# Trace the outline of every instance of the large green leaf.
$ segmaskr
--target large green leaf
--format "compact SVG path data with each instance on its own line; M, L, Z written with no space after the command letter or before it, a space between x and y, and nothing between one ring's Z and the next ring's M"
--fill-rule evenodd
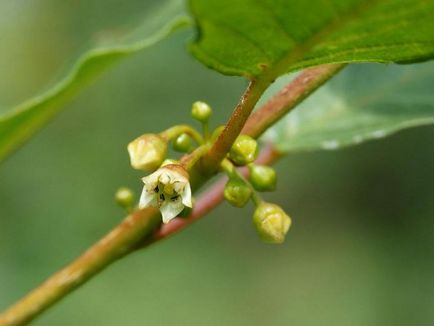
M406 128L434 123L434 62L404 66L394 65L364 64L352 65L348 67L299 106L265 134L265 138L273 141L278 149L285 152L322 149L331 150L360 143L368 140L381 138ZM288 80L279 80L277 84L284 83Z
M265 74L271 80L279 75L302 68L326 63L349 62L412 62L425 60L434 57L434 0L266 0L191 0L191 8L199 27L199 34L196 41L191 47L193 54L206 65L224 74L245 76L251 79Z
M63 109L65 103L93 81L104 71L114 64L152 45L168 36L175 30L190 23L190 18L185 15L182 0L164 0L144 20L143 24L136 29L131 35L123 39L91 49L82 55L73 66L67 75L46 92L31 99L0 116L0 160L4 159L14 149L25 141L41 128L57 113Z

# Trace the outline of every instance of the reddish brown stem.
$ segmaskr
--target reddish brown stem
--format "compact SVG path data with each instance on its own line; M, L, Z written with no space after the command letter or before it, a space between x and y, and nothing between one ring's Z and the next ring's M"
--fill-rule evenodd
M233 112L224 129L211 148L208 154L204 158L203 162L205 169L215 171L230 149L235 140L239 135L257 102L265 90L267 89L271 82L266 79L262 79L258 80L252 80Z
M294 108L310 94L341 70L346 65L342 64L329 64L307 69L302 72L291 82L250 116L241 133L257 138L270 127Z
M106 267L111 263L127 254L135 247L138 241L151 232L160 224L160 216L154 208L147 208L149 209L139 210L130 215L119 225L77 259L60 271L53 275L37 288L31 292L16 304L12 306L0 316L0 326L13 326L26 324L51 306L73 290L84 283L94 275Z

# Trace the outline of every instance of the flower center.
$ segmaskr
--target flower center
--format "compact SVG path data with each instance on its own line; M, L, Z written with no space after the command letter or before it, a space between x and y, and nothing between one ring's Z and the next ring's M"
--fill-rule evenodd
M182 183L178 181L172 182L166 178L162 178L165 180L159 180L157 184L153 190L156 195L158 207L161 207L166 200L170 200L172 202L178 201L181 197L180 193L181 193L184 187L183 187Z

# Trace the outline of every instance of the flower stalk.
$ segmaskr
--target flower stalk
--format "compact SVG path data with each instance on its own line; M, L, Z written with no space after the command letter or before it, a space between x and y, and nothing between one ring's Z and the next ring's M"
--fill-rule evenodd
M180 135L185 134L189 135L198 145L200 145L204 144L204 140L201 134L189 125L176 125L160 133L161 138L162 137L168 141L175 139L180 136Z
M228 159L224 159L221 163L221 167L223 171L227 174L230 179L236 179L241 181L244 185L250 189L251 194L251 198L255 205L259 205L262 201L262 200L253 187L237 169Z

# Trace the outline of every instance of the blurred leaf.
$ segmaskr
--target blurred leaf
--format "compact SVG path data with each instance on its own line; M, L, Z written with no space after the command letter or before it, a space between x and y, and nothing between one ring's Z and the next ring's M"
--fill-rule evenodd
M102 45L89 50L80 57L66 76L47 91L19 105L0 117L0 161L4 158L41 128L57 113L63 109L65 103L93 81L103 72L116 63L152 45L165 38L180 27L190 24L190 20L184 13L183 2L179 0L167 0L161 2L145 19L142 25L126 38L113 40Z
M425 60L434 57L434 0L296 0L191 0L191 9L199 26L198 40L190 46L194 55L207 66L227 75L241 75L251 79L258 76L266 76L271 80L285 73L306 67L327 63L368 61L373 62L412 62Z
M426 63L405 66L369 64L352 65L348 67L299 106L292 112L267 132L264 137L273 141L279 150L286 152L292 151L313 150L323 149L330 150L361 143L368 140L381 138L403 129L417 126L434 124L434 63ZM288 81L277 81L278 84Z

